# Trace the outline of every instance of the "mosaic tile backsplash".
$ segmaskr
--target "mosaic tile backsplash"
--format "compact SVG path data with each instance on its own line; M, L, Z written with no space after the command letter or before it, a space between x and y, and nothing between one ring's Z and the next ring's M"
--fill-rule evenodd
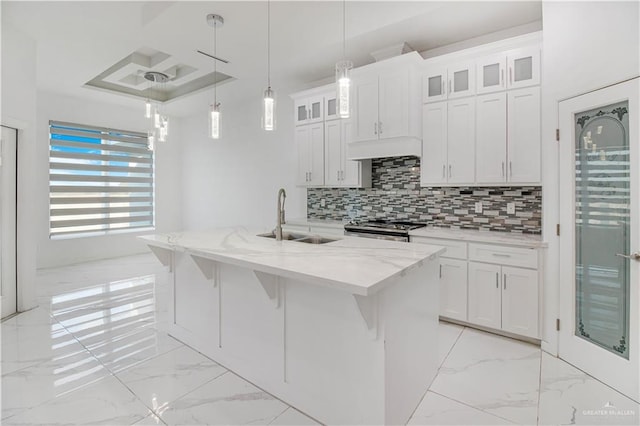
M426 223L433 226L537 234L541 234L541 187L420 187L420 159L416 157L396 157L372 160L372 188L361 189L341 188L308 188L307 193L307 215L309 219L330 219L334 220L369 219L409 220ZM475 202L483 202L483 213L475 213ZM515 203L515 214L507 214L507 205L511 202ZM325 206L321 207L321 199L325 199Z

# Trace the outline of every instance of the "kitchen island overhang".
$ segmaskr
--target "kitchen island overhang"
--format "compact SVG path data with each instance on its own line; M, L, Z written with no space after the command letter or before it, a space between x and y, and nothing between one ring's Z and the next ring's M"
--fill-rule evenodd
M408 420L435 376L437 369L437 344L439 255L446 250L441 247L347 237L325 244L310 244L294 241L278 241L257 236L258 232L241 228L227 228L201 232L176 233L141 237L169 270L171 287L168 332L253 383L325 424L400 424Z

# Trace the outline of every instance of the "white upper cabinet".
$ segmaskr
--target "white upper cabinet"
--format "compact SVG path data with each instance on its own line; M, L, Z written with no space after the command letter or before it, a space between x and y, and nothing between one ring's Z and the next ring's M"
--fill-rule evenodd
M383 72L378 75L364 77L355 79L354 113L355 132L353 136L353 142L370 140L401 137L409 134L409 89L408 72L404 70Z
M500 54L481 58L476 61L476 73L477 77L476 84L476 88L477 94L481 94L505 90L506 88L506 78L505 80L507 58L505 54Z
M475 176L474 170L475 138L475 98L465 98L448 102L447 135L447 155L448 163L446 171L448 183L463 184L473 184Z
M301 125L322 122L324 118L324 98L321 96L315 96L299 98L294 101L294 121L296 126Z
M425 74L423 74L423 103L437 102L448 99L453 99L468 96L475 94L475 65L473 61L468 61L450 65L446 67L438 66L428 66Z
M425 104L423 107L423 138L421 164L421 185L426 186L437 186L447 182L446 167L447 169L447 118L448 112L447 110L448 102L442 102Z
M298 165L297 182L299 186L315 187L324 185L324 127L323 123L316 123L303 126L300 126L295 129L295 140L298 153Z
M506 92L499 92L476 97L476 155L475 159L476 183L496 183L505 182L507 178L507 96Z
M513 89L531 86L540 84L540 49L536 47L534 48L527 48L519 49L508 52L507 59L508 77L507 88Z
M448 98L451 99L469 96L475 94L475 64L472 62L465 62L452 65L448 67L447 76L448 74Z
M337 107L337 97L335 92L330 92L324 95L324 104L325 120L332 120L340 118L337 112L338 111Z
M509 89L514 89L536 85L540 84L540 50L536 47L517 49L495 55L487 56L476 60L476 92L479 94L489 93Z
M409 80L408 71L404 70L380 73L378 81L379 87L379 102L378 107L379 117L378 134L379 138L392 138L401 137L409 134Z
M423 102L438 102L447 99L447 67L429 67L427 73L423 75Z
M325 186L330 187L364 187L371 186L371 160L353 161L347 159L346 146L350 138L350 134L352 130L352 120L333 120L325 122Z
M471 97L444 102L423 105L423 149L421 161L421 186L432 186L458 184L473 184L475 175L474 171L475 131L475 99Z
M378 116L378 75L371 75L354 79L353 101L354 103L353 107L355 112L353 133L352 137L354 142L378 139L378 127L379 123Z
M541 136L540 123L540 87L530 87L524 89L509 91L507 100L508 110L508 143L507 147L508 163L508 182L517 183L538 183L541 179L541 148L540 140Z

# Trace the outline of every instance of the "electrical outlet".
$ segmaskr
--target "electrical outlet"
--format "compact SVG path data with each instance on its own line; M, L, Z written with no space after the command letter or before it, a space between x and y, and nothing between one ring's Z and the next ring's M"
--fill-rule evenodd
M507 203L507 214L515 214L515 203Z
M323 197L320 201L320 203L321 207L325 207L326 205L326 201Z
M482 202L476 202L475 205L475 213L482 213L483 209L483 207Z

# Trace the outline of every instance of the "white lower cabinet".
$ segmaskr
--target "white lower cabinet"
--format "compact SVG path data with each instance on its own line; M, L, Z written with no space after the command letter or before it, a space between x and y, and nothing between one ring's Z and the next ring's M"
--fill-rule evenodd
M501 267L498 265L485 264L473 262L469 262L468 303L468 318L469 322L487 327L501 329L501 300L500 279Z
M415 243L438 245L446 248L446 252L440 257L440 317L447 318L531 338L540 339L539 323L540 278L542 274L542 262L541 249L485 243L468 243L460 240L412 236L411 241Z
M468 304L469 322L488 327L497 329L516 334L534 338L538 338L538 271L528 269L473 262L469 262L469 283Z
M538 337L538 313L539 309L538 302L539 298L538 291L538 272L534 270L502 266L502 329L509 332L530 337Z
M463 260L445 258L441 258L440 267L440 315L450 318L463 321L467 321L467 262Z

